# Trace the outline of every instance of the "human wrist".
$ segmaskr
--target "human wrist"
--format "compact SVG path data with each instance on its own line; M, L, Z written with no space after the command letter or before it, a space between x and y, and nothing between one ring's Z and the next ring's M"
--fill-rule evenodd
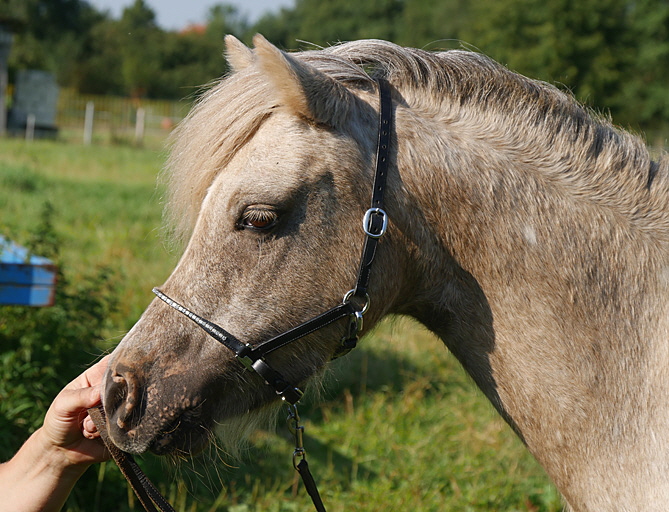
M57 479L62 482L76 481L86 470L91 465L72 460L71 451L64 447L59 446L53 443L48 437L42 427L33 434L34 441L32 449L36 464L36 469L45 475L49 475Z

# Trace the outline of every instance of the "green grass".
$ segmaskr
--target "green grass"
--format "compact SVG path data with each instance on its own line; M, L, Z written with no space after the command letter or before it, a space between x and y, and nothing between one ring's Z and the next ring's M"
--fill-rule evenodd
M329 511L560 511L561 501L545 474L439 341L417 324L402 318L383 323L350 354L331 365L321 402L307 401L301 411L306 430L305 441L310 465ZM73 280L100 266L110 266L118 271L118 287L123 306L108 337L117 339L135 321L151 297L151 287L164 281L177 259L163 247L160 235L160 193L154 183L165 154L128 147L90 147L38 141L28 144L22 141L0 139L0 232L21 242L36 227L45 203L53 205L55 229L62 241L62 257ZM179 512L214 511L244 512L313 510L309 500L292 468L292 444L286 428L280 421L277 431L257 431L242 462L214 462L207 457L175 466L148 458L142 463ZM65 510L69 512L86 511L132 510L133 501L117 471L109 462L87 473L75 490ZM111 342L100 340L101 349Z

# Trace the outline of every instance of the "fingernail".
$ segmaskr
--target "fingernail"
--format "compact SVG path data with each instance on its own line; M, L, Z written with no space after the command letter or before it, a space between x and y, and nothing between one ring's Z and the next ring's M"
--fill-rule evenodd
M84 430L88 432L89 433L93 433L97 431L97 429L93 421L90 417L91 416L87 416L84 420L83 425Z

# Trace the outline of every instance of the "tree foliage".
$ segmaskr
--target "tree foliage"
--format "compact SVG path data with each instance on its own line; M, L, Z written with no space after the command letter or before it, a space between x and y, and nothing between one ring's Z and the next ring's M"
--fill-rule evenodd
M322 45L341 41L365 38L379 38L391 40L396 40L396 21L402 13L403 5L402 0L370 0L363 2L359 0L343 0L333 1L311 0L298 0L295 9L297 21L291 36L294 40L301 40Z
M627 38L627 46L625 54L630 64L626 76L621 77L620 94L615 98L617 109L626 112L630 123L635 123L646 128L665 128L669 120L669 93L667 84L669 84L669 0L637 0L629 5L629 19L630 31Z
M211 8L206 25L186 27L178 32L164 30L157 25L155 13L143 0L137 0L125 9L119 19L113 19L106 13L99 12L82 0L0 0L0 24L9 25L16 34L10 58L10 73L19 69L45 69L53 72L62 86L75 87L80 93L112 94L136 97L171 98L178 99L192 94L194 90L225 72L225 63L223 57L223 37L227 32L242 36L249 26L238 14L234 7L221 4Z
M485 53L516 71L572 91L577 98L597 109L611 113L617 122L645 129L663 129L669 122L669 79L669 0L558 0L551 2L540 0L383 0L356 5L352 0L297 0L295 10L280 13L273 19L262 19L259 26L273 41L286 48L297 48L300 40L320 45L366 37L389 39L399 44L430 49L445 49L463 46Z
M178 32L162 30L156 23L155 14L144 0L135 0L117 21L80 0L0 0L20 23L11 60L12 68L41 67L55 71L61 84L89 92L172 98L188 97L199 85L208 83L225 72L222 37L229 32L248 42L257 31L285 49L305 48L361 38L383 38L404 45L433 49L465 46L487 54L523 74L562 85L591 106L611 112L615 120L643 128L663 128L669 121L667 74L669 69L669 0L433 0L296 0L294 7L266 15L251 26L232 5L218 4L211 9L205 26L193 26ZM7 17L0 14L0 24Z
M614 107L612 100L619 92L626 65L626 4L619 0L556 0L552 2L541 0L507 0L502 3L475 3L473 22L464 33L464 38L473 41L489 55L521 73L552 82L559 82L571 90L582 100L608 108Z

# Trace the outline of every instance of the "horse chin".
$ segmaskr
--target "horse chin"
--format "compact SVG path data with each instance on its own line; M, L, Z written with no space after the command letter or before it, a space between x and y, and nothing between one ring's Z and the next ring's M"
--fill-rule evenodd
M107 425L108 434L113 443L121 450L129 453L138 455L147 452L162 456L166 455L185 456L197 455L207 447L213 437L211 430L205 426L195 417L190 417L188 411L175 420L157 428L153 425L138 425L128 430L120 428L117 424L111 423Z
M271 431L275 430L278 415L281 409L281 402L268 404L263 407L249 411L242 415L237 415L218 422L214 428L213 432L217 441L217 448L223 451L226 455L236 459L240 459L243 449L247 447L250 436L255 432L259 430Z
M204 427L195 425L191 425L186 428L177 424L173 428L159 434L148 444L148 451L155 455L162 456L168 456L172 455L182 457L186 457L197 456L206 449L212 439L212 435L210 431Z
M198 423L197 418L189 418L187 413L172 424L162 429L148 444L147 450L155 455L162 456L193 457L199 455L211 446L232 458L239 459L243 451L247 447L249 438L256 430L274 430L281 403L278 404L272 404L215 422L213 428L208 428Z
M148 446L148 451L157 456L194 457L199 455L210 447L222 451L225 456L240 460L243 451L248 445L248 440L253 433L258 430L273 430L280 407L272 406L250 411L244 414L229 418L217 423L212 430L196 425L190 425L187 429L176 425L155 437Z

